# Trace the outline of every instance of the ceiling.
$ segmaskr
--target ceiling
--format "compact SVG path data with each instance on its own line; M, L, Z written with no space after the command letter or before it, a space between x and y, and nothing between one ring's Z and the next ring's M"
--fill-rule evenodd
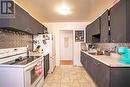
M113 4L113 0L15 0L17 3L27 11L34 17L39 20L39 21L44 23L45 22L89 22L93 20L100 15L108 8ZM72 10L72 14L68 15L60 15L60 14L56 12L55 8L62 3L66 3L70 6Z

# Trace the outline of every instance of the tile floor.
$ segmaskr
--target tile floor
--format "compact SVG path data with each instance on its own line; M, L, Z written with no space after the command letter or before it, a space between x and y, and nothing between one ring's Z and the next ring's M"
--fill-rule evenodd
M96 87L94 83L90 77L83 68L83 67L66 66L65 66L59 66L58 68L57 66L52 74L48 74L48 75L45 80L44 85L43 87Z

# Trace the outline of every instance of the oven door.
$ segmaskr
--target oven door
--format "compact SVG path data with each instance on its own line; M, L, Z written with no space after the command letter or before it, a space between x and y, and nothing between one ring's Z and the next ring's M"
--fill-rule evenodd
M37 63L33 64L33 66L26 71L26 80L25 81L26 87L36 87L36 84L37 86L40 81L40 79L41 81L44 76L43 67L43 61L38 61L40 62L35 62Z

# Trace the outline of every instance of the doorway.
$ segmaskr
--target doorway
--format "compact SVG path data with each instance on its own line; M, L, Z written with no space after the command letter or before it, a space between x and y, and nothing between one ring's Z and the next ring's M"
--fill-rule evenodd
M71 30L61 30L60 33L60 65L73 65L73 31Z

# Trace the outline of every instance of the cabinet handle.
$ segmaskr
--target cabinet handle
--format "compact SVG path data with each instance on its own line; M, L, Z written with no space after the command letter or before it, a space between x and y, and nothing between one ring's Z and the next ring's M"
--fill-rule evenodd
M95 61L95 65L99 66L100 64L101 63L96 63Z
M115 42L113 39L112 42Z
M97 63L97 65L100 65L100 63Z

